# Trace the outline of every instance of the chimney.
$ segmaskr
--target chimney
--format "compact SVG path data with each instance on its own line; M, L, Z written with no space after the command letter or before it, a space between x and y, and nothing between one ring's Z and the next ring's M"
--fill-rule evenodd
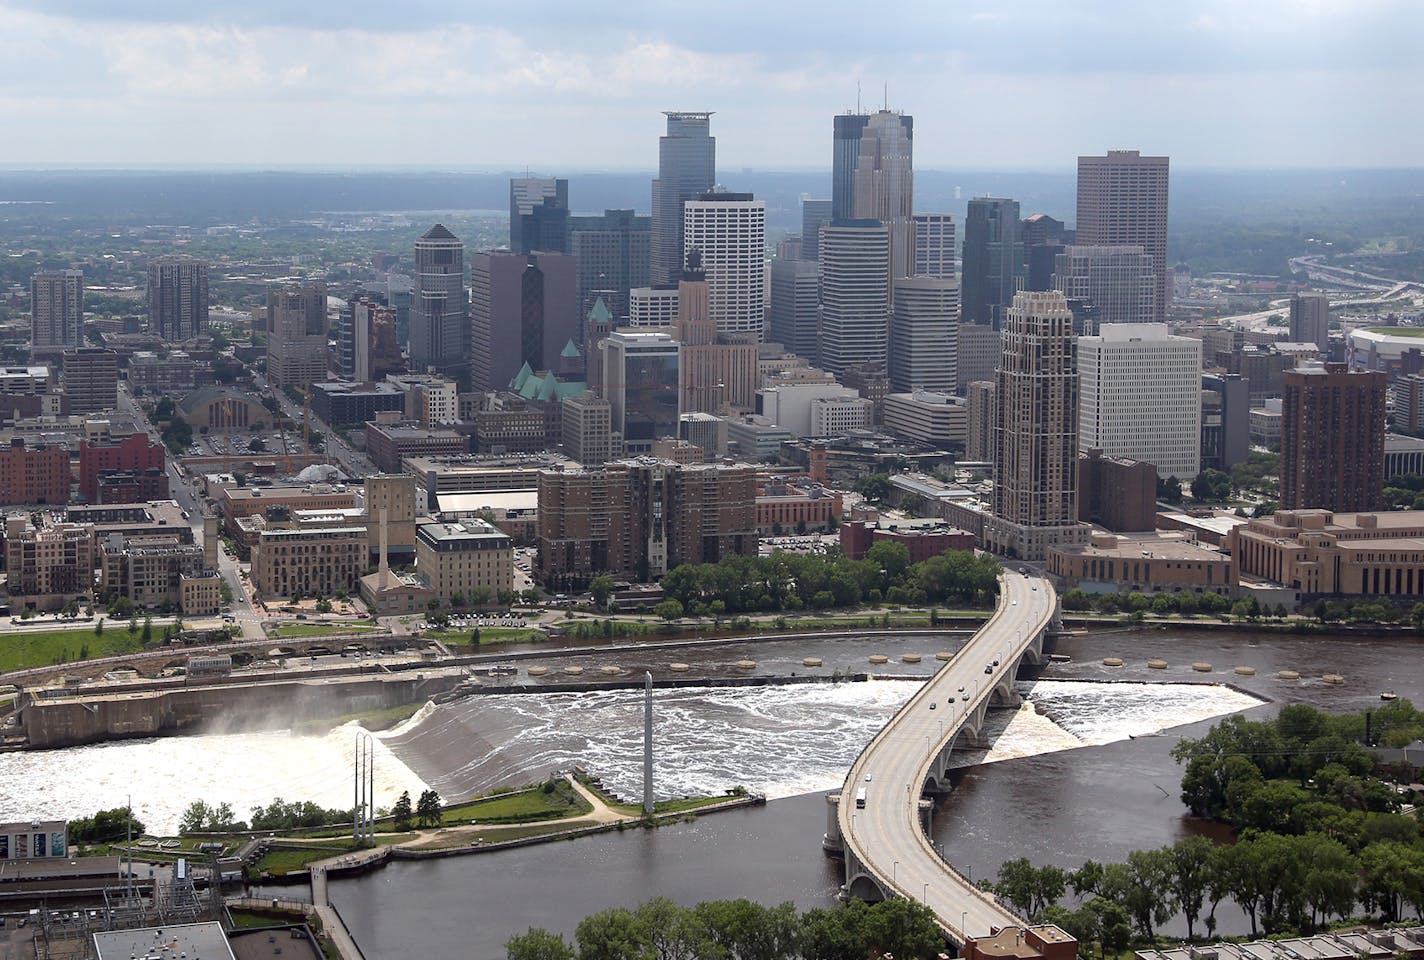
M387 507L380 507L379 518L379 559L378 572L383 583L389 577L388 554Z

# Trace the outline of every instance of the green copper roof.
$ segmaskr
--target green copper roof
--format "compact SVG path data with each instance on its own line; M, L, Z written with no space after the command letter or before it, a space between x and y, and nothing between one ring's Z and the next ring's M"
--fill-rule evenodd
M562 351L560 355L564 358L580 358L582 354L574 343L572 339L569 339Z
M612 314L602 298L603 297L599 297L587 315L588 320L602 323L611 322L612 318Z

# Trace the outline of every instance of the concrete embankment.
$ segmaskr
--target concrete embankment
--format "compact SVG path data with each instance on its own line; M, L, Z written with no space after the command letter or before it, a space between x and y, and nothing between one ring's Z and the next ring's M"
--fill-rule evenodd
M515 683L510 684L464 683L458 688L434 698L437 704L475 695L587 692L629 689L644 689L644 680L624 680L559 682L555 684ZM655 688L720 688L848 682L864 682L872 678L867 672L834 676L756 676L734 677L690 677L671 679L655 679L651 685Z

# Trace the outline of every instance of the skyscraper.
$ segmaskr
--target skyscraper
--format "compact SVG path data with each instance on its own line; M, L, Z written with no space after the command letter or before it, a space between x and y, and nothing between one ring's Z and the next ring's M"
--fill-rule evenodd
M615 330L602 342L603 380L603 395L610 405L611 429L622 436L624 452L631 455L650 452L655 439L678 436L681 393L679 343L666 331L644 330Z
M1201 340L1169 335L1166 324L1144 323L1105 323L1099 335L1078 338L1078 360L1080 376L1079 415L1079 442L1084 449L1098 448L1108 455L1152 463L1160 478L1188 479L1200 473L1202 388L1201 383Z
M913 264L910 276L944 279L956 279L955 256L956 227L950 214L915 214L912 219L914 239L914 251Z
M822 274L820 363L828 371L839 374L850 367L871 363L885 364L888 351L889 272L890 240L888 229L876 219L835 220L822 228L820 249Z
M267 375L273 385L279 387L308 387L312 382L325 380L328 365L326 315L326 291L324 282L305 284L275 285L268 288L266 321L268 365Z
M149 263L146 292L149 331L169 342L182 342L206 332L208 323L208 262L184 256L163 256Z
M771 301L767 339L783 344L790 351L815 362L819 349L819 326L820 268L817 262L805 259L795 260L778 260L773 261L771 267Z
M1301 343L1315 343L1322 353L1327 353L1329 346L1329 321L1330 311L1328 296L1321 292L1303 291L1292 294L1290 302L1289 327L1292 342Z
M765 313L766 256L765 204L747 193L708 192L685 202L684 256L698 250L708 283L711 313L719 332L725 335L742 335L758 341L761 337Z
M975 198L968 202L964 236L961 315L963 322L1000 328L1005 312L1021 284L1024 267L1018 202L1010 199L994 198Z
M48 355L57 355L83 344L83 272L78 270L39 271L31 278L31 355L36 358Z
M815 261L819 259L819 234L822 226L832 220L832 201L828 199L802 199L802 250L801 259Z
M458 370L469 363L469 340L466 328L467 304L463 280L464 266L463 243L441 224L436 224L417 241L415 247L415 276L411 297L409 329L411 366L416 372L431 369L442 371Z
M710 135L710 112L689 112L665 111L668 132L659 140L659 175L652 185L652 218L651 275L653 283L675 283L683 268L685 252L683 239L684 223L683 203L712 189L715 184L715 138Z
M1375 511L1383 508L1383 473L1387 375L1379 371L1350 371L1344 363L1306 364L1282 373L1282 405L1280 483L1282 509L1321 509L1337 512Z
M580 319L576 296L576 276L573 256L554 253L515 254L505 251L474 253L471 258L471 383L476 392L505 390L525 363L533 371L552 371L558 369L562 350L579 335Z
M602 216L569 217L570 251L576 260L578 280L578 299L581 315L587 315L599 298L603 298L606 307L619 322L630 315L629 290L649 284L651 218L636 216L632 210L606 210Z
M956 386L956 347L959 318L959 284L951 278L922 276L895 280L890 333L888 372L891 387L897 391L932 390L953 392Z
M712 312L709 280L697 251L692 251L677 290L677 312L671 333L680 345L681 410L685 412L716 413L727 407L752 409L758 384L758 347L751 337L721 333Z
M569 220L568 183L566 179L542 178L511 178L510 183L510 250L516 254L540 251L569 253Z
M914 238L911 220L913 209L913 118L900 112L883 109L870 114L849 114L835 117L833 129L833 174L832 219L878 219L887 227L891 249L891 278L909 276L912 271Z
M1073 244L1064 246L1056 258L1053 288L1064 294L1069 301L1082 300L1091 302L1096 323L1102 326L1121 323L1132 324L1152 323L1155 283L1151 257L1139 245L1095 246Z
M994 552L1025 559L1042 559L1050 546L1084 542L1087 528L1077 524L1076 483L1079 384L1072 315L1062 295L1056 292L1021 292L1015 295L1002 325L1002 348L996 390L994 515L985 524L986 547Z
M64 388L70 414L91 413L117 408L118 360L117 351L91 346L83 346L64 351L63 360Z
M1113 150L1102 156L1079 156L1078 161L1076 229L1075 242L1084 245L1140 245L1153 258L1154 288L1153 321L1163 322L1170 297L1167 255L1169 157L1145 157L1135 150Z

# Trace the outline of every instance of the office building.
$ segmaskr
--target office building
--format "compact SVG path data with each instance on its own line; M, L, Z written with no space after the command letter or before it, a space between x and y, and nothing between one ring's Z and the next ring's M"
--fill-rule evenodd
M1336 512L1323 509L1282 509L1269 516L1250 520L1233 528L1227 542L1237 561L1241 575L1278 583L1305 596L1374 596L1395 599L1424 597L1424 511Z
M577 282L574 257L556 253L513 254L502 250L471 255L471 381L474 392L506 390L525 364L533 371L557 371L564 348L579 336L580 318L577 302Z
M678 287L673 285L654 287L639 287L631 289L629 293L629 301L628 326L635 328L649 328L670 327L676 321L679 309L678 296Z
M869 114L848 114L836 116L833 123L832 220L875 219L883 222L889 237L891 278L908 276L912 270L914 239L911 218L913 211L913 118L900 112L883 109Z
M577 292L580 315L586 316L600 297L616 320L630 316L629 290L646 286L650 283L651 217L634 215L632 210L610 210L599 216L579 216L569 218L570 249L577 266Z
M513 540L503 532L483 519L468 518L455 522L421 523L416 532L415 555L416 574L441 601L487 602L513 589Z
M612 462L599 469L544 470L539 473L537 578L549 589L581 586L602 572L644 583L686 563L715 563L729 556L756 556L758 545L755 504L756 472L749 464L682 464L646 457Z
M889 318L890 235L886 227L875 219L836 220L822 229L820 251L822 275L820 365L838 375L847 368L871 362L885 363L888 354Z
M83 302L84 280L82 271L76 270L39 271L32 276L30 285L31 329L30 345L32 358L52 356L83 345Z
M798 436L824 436L831 432L844 432L845 423L838 424L842 429L829 431L825 428L830 421L826 420L827 409L822 408L820 424L816 419L818 406L829 403L840 404L851 412L847 414L860 430L870 425L865 411L865 403L855 390L833 382L829 383L789 383L758 390L756 402L756 412L770 421Z
M1080 337L1077 344L1079 376L1079 441L1084 448L1097 448L1110 457L1152 463L1161 478L1189 479L1200 473L1201 427L1201 342L1192 338L1169 336L1166 324L1104 324L1101 335Z
M1092 321L1074 324L1084 335L1091 335L1103 327L1114 324L1140 324L1153 322L1155 287L1152 259L1140 245L1089 246L1066 245L1055 258L1053 287L1071 301L1083 301L1092 304Z
M684 203L713 189L715 182L715 138L710 135L710 112L665 111L667 133L659 140L659 175L652 185L651 282L666 284L675 282L683 267L686 247L684 241Z
M971 462L992 463L995 449L994 431L997 419L996 386L994 381L976 380L967 384L965 392L967 419L965 449L966 459Z
M325 284L321 282L272 286L267 291L266 317L268 378L274 387L305 389L313 383L325 380L329 364L327 349L327 301Z
M395 310L370 297L359 295L342 303L336 331L337 349L336 368L341 376L358 384L382 381L389 375L404 372L404 363L397 334Z
M469 341L466 329L467 307L464 284L464 244L441 224L436 224L415 243L415 275L410 304L409 339L411 366L416 371L459 371L469 364Z
M182 342L207 332L209 311L209 268L207 262L184 256L163 256L155 259L148 265L146 294L149 332L168 342Z
M956 366L956 392L965 396L969 384L976 381L994 381L1002 351L1001 333L991 326L974 324L961 320L957 327L955 344Z
M914 241L914 255L911 276L953 280L956 276L956 229L952 216L948 214L915 214L912 218Z
M549 178L510 178L510 233L509 248L512 253L550 252L569 253L569 223L568 180Z
M1076 230L1075 243L1085 245L1139 245L1153 258L1154 290L1153 322L1163 322L1170 299L1167 252L1169 157L1142 156L1137 150L1113 150L1102 156L1080 156L1078 160Z
M1076 485L1079 377L1071 314L1062 295L1055 292L1023 292L1016 294L1006 314L1002 332L1002 351L997 379L997 421L995 427L995 479L992 517L985 520L985 543L991 551L1015 558L1042 559L1051 546L1084 542L1087 529L1077 523Z
M959 283L953 279L922 275L895 280L887 368L891 388L900 391L934 390L953 392L957 383L955 346L959 321Z
M91 599L94 585L94 569L95 531L92 525L50 520L37 512L38 525L32 522L32 516L12 515L5 519L5 545L4 558L8 592L13 608L46 611L59 610L72 600L87 602Z
M1150 463L1106 455L1102 450L1085 445L1078 459L1078 520L1087 523L1098 523L1112 532L1154 531L1159 471Z
M630 454L650 452L653 440L677 436L680 410L681 382L679 344L668 332L652 331L614 330L603 342L603 394L610 404L611 429L622 436L625 453Z
M1321 510L1337 512L1371 511L1383 509L1383 470L1387 375L1377 371L1349 371L1345 363L1324 363L1298 367L1282 374L1283 394L1281 427L1280 502L1284 510Z
M752 409L758 384L758 348L754 337L746 334L729 334L721 330L713 310L710 279L703 269L699 251L689 252L688 262L678 286L677 317L671 332L680 345L682 412L719 413L725 408Z
M813 360L818 356L819 345L820 267L813 259L785 260L777 259L771 263L768 340L783 344L788 351Z
M358 592L360 578L369 565L368 534L365 525L329 526L311 525L287 528L268 528L260 531L252 548L251 582L262 597L332 597L339 591Z
M748 194L707 192L684 202L684 255L698 250L708 284L711 314L721 334L761 338L766 308L766 255L765 204Z
M65 504L69 502L73 480L69 454L64 446L36 442L31 444L21 437L13 437L7 447L0 447L0 506Z
M1024 269L1019 204L1016 200L997 198L977 198L969 200L965 224L961 297L961 319L963 323L990 326L997 329L1001 326L1004 314L1021 284Z
M913 392L891 393L885 397L883 425L887 431L902 438L919 442L938 449L965 448L968 430L969 408L966 399L946 392L918 390Z
M612 403L588 390L579 395L562 400L562 445L564 454L570 459L585 466L599 466L613 458ZM618 444L621 452L621 439Z
M1228 471L1235 465L1248 460L1250 444L1250 410L1249 385L1241 375L1223 374L1202 374L1202 440L1201 465L1203 470L1209 468Z
M429 428L421 425L419 421L400 420L398 414L379 414L378 419L365 425L367 452L373 464L380 470L387 473L396 473L402 470L402 460L408 457L464 454L469 452L470 444L468 435L449 428Z
M118 356L116 351L98 347L82 346L65 350L62 355L64 389L70 414L94 413L115 409L118 401Z
M801 260L819 261L819 237L821 228L831 221L833 201L828 199L802 199Z
M1072 233L1067 230L1063 222L1040 212L1022 219L1021 232L1024 249L1025 274L1023 288L1032 291L1044 291L1054 289L1053 280L1057 255L1062 253Z
M1314 343L1321 353L1327 353L1329 348L1329 333L1330 311L1329 301L1326 293L1302 291L1292 294L1289 307L1289 321L1290 341L1297 343Z

